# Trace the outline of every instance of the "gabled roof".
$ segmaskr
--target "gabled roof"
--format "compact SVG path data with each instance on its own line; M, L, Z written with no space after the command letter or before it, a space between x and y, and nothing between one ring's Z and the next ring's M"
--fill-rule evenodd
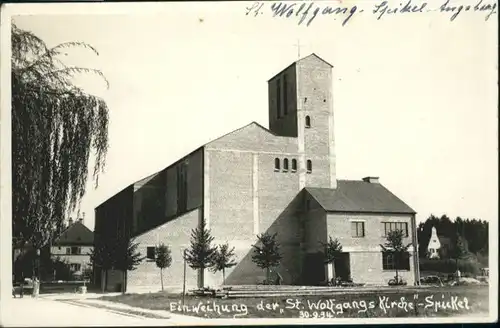
M301 61L307 58L312 57L312 56L317 58L318 59L331 67L332 67L334 66L319 56L315 53L311 53L311 54L303 58L298 60L297 62Z
M231 131L206 143L202 147L209 145L209 144L224 138L232 134L246 129L250 127L255 126L272 135L277 137L281 137L279 136L278 136L274 133L260 124L254 121L252 121L252 122L244 126Z
M334 66L319 56L315 53L312 53L307 56L301 58L295 61L291 64L286 67L269 79L268 82L274 79L279 75L280 75L294 65L295 65L301 61L302 61L310 57L315 57L326 64L332 68Z
M271 131L260 124L254 121L239 128L233 130L219 137L217 137L209 141L197 148L195 151L225 137L232 134L250 127L252 126L256 126L268 133L275 136L277 135ZM184 158L192 154L192 152L182 157L180 157L177 161L162 169L146 177L136 181L132 185L137 189L141 186L145 184L155 177L164 170L169 168L177 163Z
M177 164L177 163L193 153L193 152L189 152L191 153L184 155L186 156L181 157L176 161L165 167L149 175L131 183L124 189L122 191L126 189L131 187L136 191L141 187L146 184L152 179L157 176L161 172ZM202 148L215 141L223 138L231 134L236 132L247 128L252 126L256 126L260 128L270 134L275 135L273 132L254 121L241 127L233 130L219 137L213 139L207 142L196 148L194 152ZM98 208L107 202L119 193L119 192L109 198L99 204L96 208Z
M409 214L415 214L416 212L391 192L379 183L372 183L363 181L347 180L337 180L337 189L306 187L305 189L326 211L331 212L388 213Z
M53 245L76 245L89 246L93 245L94 239L94 233L89 229L81 222L77 221L68 227L54 240Z

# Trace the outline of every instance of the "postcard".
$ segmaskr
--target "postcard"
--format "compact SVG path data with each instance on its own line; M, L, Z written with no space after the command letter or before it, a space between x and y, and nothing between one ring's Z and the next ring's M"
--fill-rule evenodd
M492 0L340 0L336 1L167 2L3 4L1 24L1 186L2 280L1 323L5 326L165 326L182 325L496 322L498 301L498 89L497 2Z

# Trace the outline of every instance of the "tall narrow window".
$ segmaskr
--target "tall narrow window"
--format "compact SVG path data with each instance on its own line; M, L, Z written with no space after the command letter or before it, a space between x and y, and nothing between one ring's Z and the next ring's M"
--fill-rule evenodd
M307 160L307 173L311 173L312 171L312 162L311 160Z
M288 91L287 84L287 77L288 76L284 75L283 88L283 95L284 105L283 103L284 109L284 115L286 116L288 113L288 104L287 89Z
M310 116L306 116L305 119L305 126L306 128L310 128L311 126L311 121Z
M288 170L289 163L287 158L285 158L283 162L283 171L285 172L289 171Z
M296 159L292 159L292 169L291 167L292 172L296 172L297 170L297 161Z
M186 162L184 162L177 166L177 209L179 213L187 210L187 186L188 188L187 181L187 166Z
M279 171L280 169L280 160L279 158L275 158L275 171Z
M276 86L276 94L277 104L276 108L277 112L277 117L278 119L282 117L282 113L281 98L281 82L278 78Z

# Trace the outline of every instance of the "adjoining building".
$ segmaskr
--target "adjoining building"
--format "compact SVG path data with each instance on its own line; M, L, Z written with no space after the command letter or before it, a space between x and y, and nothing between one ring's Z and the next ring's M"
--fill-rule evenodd
M382 185L377 177L369 177L359 180L337 180L335 149L332 66L314 53L295 62L268 81L269 107L269 130L254 122L205 144L166 168L127 187L95 208L95 243L96 247L115 237L124 238L133 237L139 244L139 251L148 257L136 270L127 272L126 281L121 281L122 275L110 272L107 281L107 289L115 289L116 284L126 283L128 290L139 289L157 290L160 283L160 273L154 262L154 247L163 242L172 248L172 266L164 271L165 284L170 287L182 287L183 279L182 250L189 247L191 231L204 219L217 244L226 242L235 247L238 265L226 271L225 285L259 284L266 276L251 260L252 248L258 234L277 232L283 258L277 270L283 278L283 284L316 285L324 283L328 277L324 262L324 244L330 237L338 238L343 247L343 255L335 265L336 274L360 283L371 284L385 284L394 277L396 268L409 285L419 281L418 258L415 248L411 247L408 256L396 265L392 258L383 254L380 247L389 231L398 229L404 231L404 242L417 245L415 211ZM221 273L196 272L187 267L187 287L221 285Z
M50 248L50 253L52 258L57 258L69 265L72 274L77 277L82 276L85 270L91 268L90 254L92 251L94 243L94 235L92 231L84 225L82 217L75 222L70 218L67 226L57 238L55 238Z

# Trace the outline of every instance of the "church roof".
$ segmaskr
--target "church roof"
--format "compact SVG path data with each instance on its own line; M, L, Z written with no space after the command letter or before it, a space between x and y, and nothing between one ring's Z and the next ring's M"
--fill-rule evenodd
M93 245L94 239L94 233L81 222L77 221L65 229L54 241L53 245L89 245L87 246Z
M310 57L314 57L326 64L332 68L334 66L319 56L315 53L312 53L295 61L291 64L285 68L268 80L268 82L274 79L278 76L282 74L283 72L287 70L294 65Z
M315 57L321 61L325 63L331 67L332 67L334 66L319 56L315 53L311 53L311 54L305 57L300 59L297 61L296 62L302 61L303 60L309 57Z
M158 171L142 179L135 182L134 183L134 190L136 190L148 183L151 180L160 174L161 171Z
M416 212L386 188L379 183L372 183L363 181L347 180L338 180L336 189L324 188L306 187L307 192L328 212L352 212L381 213L416 214Z

